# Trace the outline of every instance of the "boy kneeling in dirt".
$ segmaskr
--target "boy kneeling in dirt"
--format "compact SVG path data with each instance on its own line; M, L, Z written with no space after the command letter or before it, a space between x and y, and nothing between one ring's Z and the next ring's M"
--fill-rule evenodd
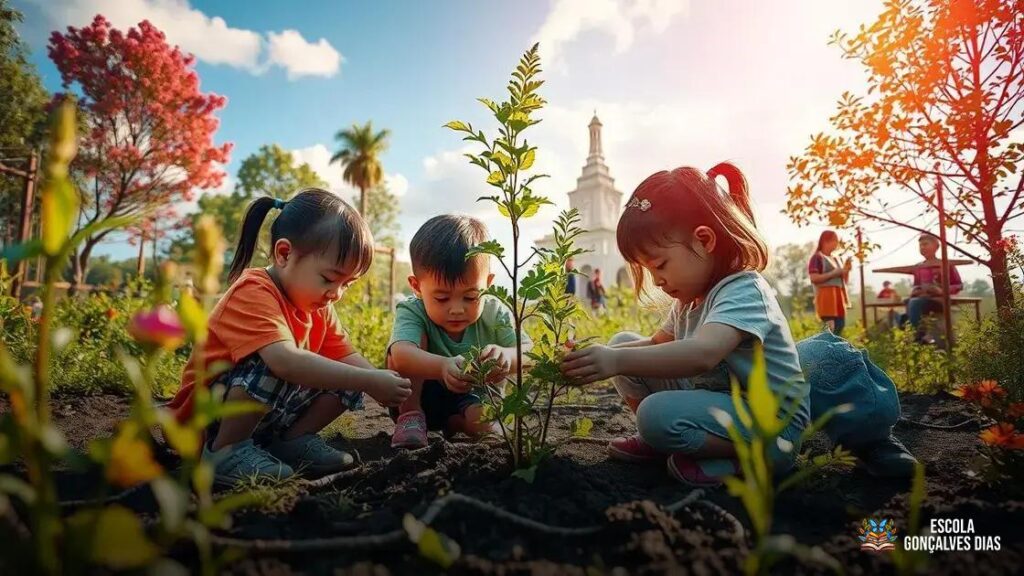
M497 384L516 368L515 332L511 326L510 311L495 297L482 294L494 282L488 254L479 254L467 259L466 255L470 248L488 239L489 234L482 222L466 216L442 215L430 219L417 231L410 244L413 275L407 279L416 296L397 304L394 325L388 347L388 368L411 380L413 393L396 409L390 409L396 424L391 447L413 449L427 446L427 430L439 430L448 435L460 432L477 438L492 431L491 424L482 420L483 408L480 397L471 391L472 381L464 372L464 354L475 348L479 349L478 363L493 359L497 363L488 376L488 383ZM530 347L524 333L524 350Z

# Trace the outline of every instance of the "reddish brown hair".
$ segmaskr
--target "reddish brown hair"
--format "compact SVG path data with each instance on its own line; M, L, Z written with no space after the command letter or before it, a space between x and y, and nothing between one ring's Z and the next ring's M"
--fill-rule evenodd
M836 232L832 230L825 230L820 234L816 250L818 252L822 252L823 245L826 241L830 240L834 240L838 242L838 236Z
M634 191L617 227L617 242L619 250L629 265L637 298L644 290L644 269L640 262L646 255L646 248L653 245L689 244L694 230L699 226L707 226L715 232L716 244L712 255L715 263L706 291L727 275L743 270L764 270L768 261L768 251L765 243L757 232L746 179L738 167L727 161L715 166L706 173L696 168L682 167L653 174L643 181ZM724 177L729 185L726 193L714 181L718 176Z

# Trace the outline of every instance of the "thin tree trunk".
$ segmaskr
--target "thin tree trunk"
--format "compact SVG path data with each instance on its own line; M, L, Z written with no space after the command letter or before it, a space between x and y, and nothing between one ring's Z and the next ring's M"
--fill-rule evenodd
M83 244L81 249L72 256L72 280L68 292L69 296L76 295L81 286L85 284L88 263L91 256L92 251L99 241L95 238L87 238Z
M364 186L360 186L360 215L369 226L369 216L367 213L367 187ZM369 276L366 282L366 295L368 304L372 304L373 298L373 286L374 278L373 269L371 268Z

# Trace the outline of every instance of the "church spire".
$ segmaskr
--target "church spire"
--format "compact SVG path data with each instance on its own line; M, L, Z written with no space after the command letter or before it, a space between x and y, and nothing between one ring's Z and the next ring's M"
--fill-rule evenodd
M603 153L601 139L601 130L602 124L598 118L595 110L589 125L590 144L588 158L588 164L596 160L603 161Z

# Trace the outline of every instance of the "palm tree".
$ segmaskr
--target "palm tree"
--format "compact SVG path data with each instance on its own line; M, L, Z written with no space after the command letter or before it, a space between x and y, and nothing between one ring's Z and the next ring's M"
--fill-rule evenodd
M343 180L360 189L360 215L367 216L367 192L380 183L383 177L383 170L379 157L388 147L389 130L374 131L371 120L364 125L354 124L351 127L337 131L335 138L342 147L331 157L331 163L338 162L343 166Z

